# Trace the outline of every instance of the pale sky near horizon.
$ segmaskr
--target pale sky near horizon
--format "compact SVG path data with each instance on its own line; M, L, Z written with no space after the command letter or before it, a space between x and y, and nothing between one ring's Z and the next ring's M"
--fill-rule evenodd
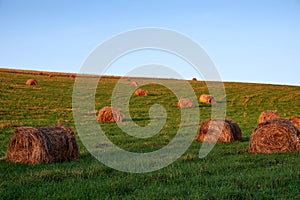
M155 27L172 30L182 33L196 42L202 47L214 62L223 81L231 81L288 84L293 85L300 85L300 0L178 0L147 1L143 0L115 0L105 1L53 0L49 1L27 0L0 0L0 67L51 71L78 72L85 60L96 47L106 40L120 33L139 28L148 27ZM200 79L193 70L174 58L168 56L160 58L153 56L155 64L163 59L187 80L195 76ZM126 61L128 66L121 64L107 71L111 75L122 75L134 65L148 63L150 56L145 55L137 55L139 62L128 63L130 59Z

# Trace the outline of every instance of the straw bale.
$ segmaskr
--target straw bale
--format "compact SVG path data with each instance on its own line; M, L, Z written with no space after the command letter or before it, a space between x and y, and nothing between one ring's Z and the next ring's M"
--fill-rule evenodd
M136 96L147 96L148 95L148 91L140 88L136 90L135 93Z
M194 105L192 101L188 98L181 98L178 102L178 107L183 108L189 108L194 107Z
M199 99L199 100L201 103L210 104L215 104L216 102L215 98L214 97L214 96L206 94L202 94Z
M123 121L123 117L121 112L118 109L111 107L106 106L101 109L100 110L98 114L98 121L101 122L121 122Z
M242 135L241 130L238 125L237 123L230 119L210 119L212 120L207 120L202 122L198 130L198 134L196 140L199 141L204 142L202 141L209 142L231 142L236 140L240 140L242 139Z
M268 120L276 118L280 118L279 114L277 110L266 110L262 112L259 117L258 122L259 123L264 122Z
M298 129L291 123L286 119L275 118L270 120L260 123L255 127L251 135L250 140L249 152L252 153L267 153L267 154L279 152L293 152L300 151L300 133Z
M69 127L61 125L55 126L50 126L38 128L30 127L20 127L15 129L14 134L12 138L9 143L8 151L4 159L11 162L30 164L35 164L43 162L48 163L66 161L75 160L79 158L79 154L78 147L75 136L73 132Z
M38 82L34 79L29 79L26 81L26 85L29 86L37 86L38 84Z
M288 119L300 132L300 116L294 116Z

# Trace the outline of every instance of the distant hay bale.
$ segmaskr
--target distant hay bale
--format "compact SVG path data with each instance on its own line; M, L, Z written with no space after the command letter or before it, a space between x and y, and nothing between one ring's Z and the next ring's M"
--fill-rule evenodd
M280 118L279 114L277 110L266 110L262 112L259 117L258 122L259 123L264 122L268 120L276 118Z
M76 75L72 74L68 76L70 77L68 78L75 79L76 77Z
M300 116L295 116L288 119L300 132Z
M195 78L192 78L193 81L197 81L197 78L193 77Z
M288 152L293 152L300 151L300 134L299 130L286 119L275 118L270 120L260 123L256 126L251 135L250 140L249 153L264 153L271 154L269 153Z
M98 121L101 122L121 122L123 121L123 117L121 112L118 109L111 107L106 106L101 109L100 110L98 114Z
M133 87L137 87L138 86L137 82L132 82L131 85Z
M210 119L212 120L207 120L202 122L198 130L198 134L196 140L199 141L204 142L202 141L209 142L231 142L237 140L241 140L242 138L242 133L240 128L237 123L230 119Z
M43 72L39 72L38 75L44 75L44 73Z
M50 79L51 78L55 77L55 74L51 73L52 74L49 74Z
M38 84L36 80L32 79L28 79L26 82L27 87L28 86L32 86L30 85L34 86L37 86Z
M148 95L148 91L140 88L136 90L135 93L136 96L147 96Z
M30 164L35 164L43 162L48 163L66 161L74 160L79 158L79 153L77 144L75 136L73 132L69 127L61 125L55 126L50 126L38 128L30 127L20 127L14 130L14 134L12 138L9 143L8 150L7 154L4 159L5 160L12 162Z
M131 77L127 77L127 79L126 77L127 81L131 81Z
M201 103L210 104L215 104L216 102L215 98L214 97L214 96L206 94L202 94L199 99L199 100Z
M177 105L179 106L177 107L184 108L189 108L194 107L194 105L192 101L188 98L183 98L179 100Z

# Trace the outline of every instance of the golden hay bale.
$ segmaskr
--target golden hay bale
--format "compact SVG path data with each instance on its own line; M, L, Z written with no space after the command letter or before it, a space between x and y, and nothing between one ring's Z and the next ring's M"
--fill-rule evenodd
M183 98L179 100L177 105L179 106L177 107L186 108L190 108L194 106L193 102L188 98Z
M123 121L123 117L121 112L118 109L111 107L106 106L101 109L100 110L98 114L98 121L101 122L121 122Z
M279 114L277 110L266 110L262 112L259 117L258 122L259 123L264 122L268 120L276 118L280 118Z
M256 126L251 135L250 140L249 153L264 153L287 152L291 152L300 151L300 133L295 126L294 126L286 119L275 118L270 120L260 123Z
M241 141L242 139L242 132L238 124L234 121L232 119L226 118L226 120L230 122L231 128L233 129L232 133L233 132L234 139L237 140Z
M79 155L78 148L75 136L73 132L69 127L61 125L55 126L50 126L38 128L30 127L20 127L14 130L14 134L9 144L7 154L4 159L5 160L12 162L30 164L35 164L43 162L48 163L63 161L68 161L78 159Z
M50 79L51 78L55 77L55 74L51 73L52 74L49 74Z
M300 132L300 116L295 116L288 119Z
M138 86L137 82L132 82L131 85L133 87L137 87Z
M207 120L202 122L198 130L198 134L196 138L197 141L214 142L231 142L236 140L240 140L242 139L242 135L241 130L238 125L237 123L230 119L210 119L212 120ZM219 134L219 139L218 137Z
M29 86L31 85L36 86L38 85L37 81L33 79L29 79L26 81L26 85Z
M148 95L148 91L140 88L136 90L135 93L136 96L147 96Z
M68 78L75 79L76 77L76 75L72 74L68 76L70 77Z
M214 96L206 94L202 94L199 99L200 102L208 104L215 104L216 102L216 100L215 100Z

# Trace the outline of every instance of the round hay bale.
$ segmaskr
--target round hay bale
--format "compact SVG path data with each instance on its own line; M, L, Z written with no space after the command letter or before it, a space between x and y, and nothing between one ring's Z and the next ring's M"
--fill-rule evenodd
M72 74L69 76L69 78L74 79L76 78L76 75Z
M48 163L74 160L79 158L78 148L75 136L72 130L68 127L60 125L55 126L50 126L38 128L30 127L20 127L14 130L14 134L9 144L8 149L7 155L4 159L11 162L30 164L35 164L43 162Z
M277 110L267 110L263 111L260 115L258 119L258 123L261 123L271 119L280 118L279 114Z
M127 77L127 79L126 77L127 81L131 81L131 77Z
M197 81L197 78L193 77L195 78L192 78L193 81Z
M199 100L201 103L210 104L215 104L216 102L215 98L214 97L214 96L206 94L202 94L199 99Z
M196 138L197 141L214 142L231 142L237 140L241 140L242 138L242 134L240 129L238 125L233 120L227 119L210 119L212 120L207 120L202 122L198 130L198 134Z
M44 73L43 72L39 72L38 75L44 75Z
M51 78L55 77L55 74L51 73L52 74L49 74L50 79Z
M299 137L300 139L300 134L299 130L288 121L289 120L276 118L258 124L253 131L251 135L250 140L249 152L252 153L268 153L266 154L281 152L291 152L300 151L300 144Z
M294 116L288 119L300 132L300 116Z
M28 79L26 82L27 87L28 86L32 86L30 85L34 86L37 86L38 84L36 80L32 79Z
M194 107L194 105L192 101L188 98L183 98L179 100L177 105L179 106L177 107L184 108L189 108Z
M137 87L138 86L137 82L132 82L131 85L133 87Z
M140 88L136 90L135 93L136 96L147 96L148 95L148 91Z
M226 118L227 121L230 122L231 128L233 129L232 133L233 131L234 140L236 140L241 141L242 139L242 132L238 124L234 121L232 119Z
M123 117L121 112L118 109L111 107L106 106L101 109L100 110L98 114L98 118L97 118L99 122L121 122L123 121Z

